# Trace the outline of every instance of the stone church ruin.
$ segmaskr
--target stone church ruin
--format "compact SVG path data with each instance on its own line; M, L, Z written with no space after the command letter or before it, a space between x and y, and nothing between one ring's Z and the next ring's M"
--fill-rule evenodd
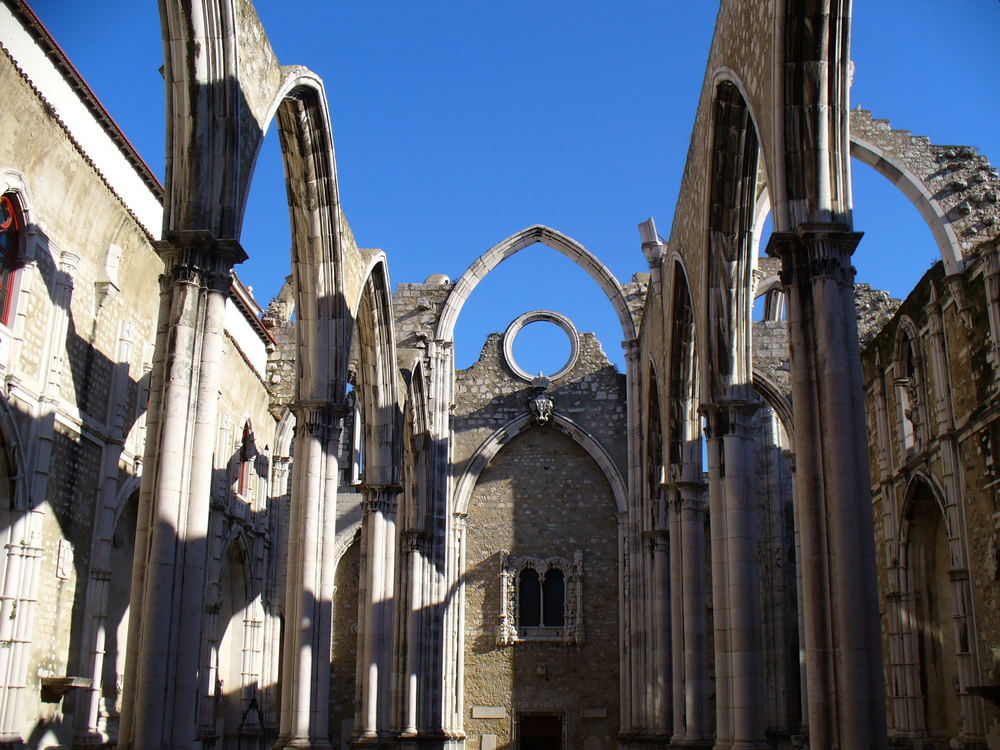
M620 281L592 251L554 226L530 225L483 249L456 281L440 275L390 289L387 253L358 247L342 208L324 82L311 70L277 59L250 0L161 0L168 108L167 175L161 186L24 0L0 1L0 81L7 96L0 139L0 530L0 747L163 749L319 748L640 750L656 748L1000 748L1000 465L1000 177L973 148L936 145L849 105L851 3L838 0L722 0L673 224L661 234L651 219L638 226L635 276ZM552 309L530 309L487 338L470 368L455 368L455 328L475 287L506 259L537 243L565 256L588 275L614 312L621 339L604 342ZM854 281L850 157L870 165L903 191L929 225L941 257L902 303ZM246 254L237 240L256 153L272 119L281 139L291 223L291 277L264 309L236 274ZM541 320L558 326L571 345L565 366L538 376L519 365L512 344L524 327ZM622 342L624 373L605 353ZM774 230L761 247L766 216Z

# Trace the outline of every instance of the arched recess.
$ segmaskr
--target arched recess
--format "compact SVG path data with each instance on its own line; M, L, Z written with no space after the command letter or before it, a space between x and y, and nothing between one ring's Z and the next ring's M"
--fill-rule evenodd
M960 243L948 218L947 212L936 199L923 180L906 168L899 160L894 158L876 145L853 134L850 141L850 155L871 167L898 188L912 203L927 224L936 242L947 273L952 274L960 272L964 266Z
M964 688L959 660L970 650L968 625L960 604L963 594L959 575L961 552L939 489L930 477L918 472L908 483L900 515L899 539L900 569L900 595L895 604L903 609L900 617L905 655L903 660L913 672L893 681L894 690L899 692L901 685L906 692L893 698L907 698L912 704L909 725L902 728L932 739L946 740L959 735L966 720L959 692Z
M402 457L400 435L402 420L398 390L397 368L391 298L388 274L384 257L380 253L371 265L362 289L351 338L353 351L357 354L356 390L362 402L361 412L364 417L364 483L374 485L395 485L399 483L399 468Z
M667 419L668 429L668 460L672 479L683 479L687 481L700 481L701 476L700 443L695 320L687 273L682 260L678 255L672 263L672 299L670 303L669 331L668 380L666 386L669 395Z
M534 416L525 414L508 422L489 436L476 450L455 485L454 500L454 515L463 516L467 514L469 501L479 476L493 458L510 440L535 426ZM555 412L548 425L577 442L595 461L608 481L615 500L617 513L624 513L627 507L627 493L625 483L617 467L602 445L572 420Z
M536 243L541 243L559 252L577 264L593 278L611 302L622 328L623 340L630 341L636 337L636 326L626 302L619 283L607 267L577 241L551 228L541 225L534 225L514 234L491 248L474 261L455 284L445 304L436 332L436 339L443 341L453 341L456 321L464 304L480 281L500 263L525 248Z
M792 407L789 399L775 383L763 372L755 368L753 372L753 382L754 390L761 398L777 415L790 443L793 443L794 437L792 417Z
M418 357L413 365L410 375L406 401L403 406L403 472L404 500L401 518L401 528L405 531L428 531L429 497L431 440L429 414L427 400L427 386L422 362Z
M257 628L251 626L259 603L253 590L248 551L244 537L238 533L227 546L223 557L218 580L219 599L218 604L216 646L212 655L215 683L211 688L215 696L216 734L223 738L223 747L237 749L246 734L257 734L259 725L247 726L244 721L244 712L251 723L256 717L247 710L250 699L263 687L253 681L259 674L259 665L253 664L260 645L253 643Z
M751 381L751 337L750 314L752 304L753 230L758 193L760 151L756 129L746 102L736 84L729 80L722 80L717 84L713 109L712 147L705 282L707 287L704 297L702 348L705 353L702 392L707 403L748 398Z
M27 467L14 410L5 394L0 394L0 459L3 463L0 467L2 473L0 489L0 508L3 512L0 518L5 518L4 529L10 525L8 515L10 511L21 511L28 510L29 499L26 480Z

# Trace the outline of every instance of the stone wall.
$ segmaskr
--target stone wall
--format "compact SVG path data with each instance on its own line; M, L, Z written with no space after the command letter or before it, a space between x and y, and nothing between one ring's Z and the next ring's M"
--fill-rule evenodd
M512 724L519 711L549 711L562 713L567 747L614 748L618 727L618 549L614 499L599 467L579 445L551 428L536 427L520 435L505 446L481 475L468 507L465 588L465 728L476 749L483 734L497 735L497 747L506 747L511 740ZM500 580L503 552L538 558L557 556L570 560L580 551L585 571L581 603L585 632L583 644L527 642L497 645L501 607ZM564 571L568 588L572 572Z

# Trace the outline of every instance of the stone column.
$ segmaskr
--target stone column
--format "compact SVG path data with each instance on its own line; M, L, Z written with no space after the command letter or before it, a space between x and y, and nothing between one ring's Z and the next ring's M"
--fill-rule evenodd
M649 730L652 737L661 739L665 744L670 735L673 698L674 699L672 667L672 626L671 565L673 554L672 544L674 523L671 513L670 529L659 527L649 532L648 542L652 554L645 554L646 559L652 558L651 573L651 584L648 588L652 600L648 606L648 628L650 632L650 712Z
M707 714L708 685L707 625L705 615L705 542L704 536L707 486L700 482L678 482L680 526L681 568L680 576L672 576L676 586L681 589L683 628L683 683L682 688L684 711L683 735L678 737L676 731L672 743L687 746L709 746L711 741L709 736ZM679 725L675 716L675 729Z
M292 471L285 598L285 633L279 737L275 748L330 748L329 717L330 657L335 560L334 553L339 447L346 406L332 402L298 399L290 407L296 419Z
M149 429L142 481L132 588L125 690L119 745L124 748L193 748L196 742L198 678L205 604L208 522L219 391L222 381L225 307L231 285L231 268L246 257L235 241L216 239L206 232L173 232L155 246L166 267L161 279L161 300L148 422Z
M708 469L708 490L710 529L713 636L716 700L715 704L716 726L715 750L729 750L732 744L731 697L731 671L729 655L728 567L727 562L725 502L723 478L723 445L722 434L712 408L703 404L700 410L706 420L705 433Z
M359 744L378 744L390 732L393 676L393 626L395 551L395 524L398 494L403 490L399 485L364 484L362 568L365 584L359 614L358 673L360 687L359 721L354 730L354 743Z
M733 750L769 747L765 739L765 708L759 578L757 512L752 479L753 433L751 420L758 404L746 401L733 401L714 407L710 417L716 439L722 442L719 472L724 495L726 567L725 595L727 610L728 660L730 685L731 737Z
M849 261L861 235L836 224L803 224L794 232L773 233L767 251L782 260L782 280L788 304L794 434L796 460L795 491L800 529L809 743L814 750L829 748L881 748L887 746L885 718L866 431L853 287L854 270Z

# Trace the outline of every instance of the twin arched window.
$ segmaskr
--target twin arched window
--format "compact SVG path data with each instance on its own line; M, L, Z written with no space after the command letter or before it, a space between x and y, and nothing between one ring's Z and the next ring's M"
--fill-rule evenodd
M577 549L572 560L560 557L539 558L511 555L504 551L501 556L502 567L500 577L501 599L500 623L497 635L498 646L527 641L544 641L568 644L581 644L584 640L584 627L581 602L584 573L583 552Z
M565 620L565 576L559 568L549 568L542 577L534 567L527 567L520 572L518 586L518 627L563 627Z

